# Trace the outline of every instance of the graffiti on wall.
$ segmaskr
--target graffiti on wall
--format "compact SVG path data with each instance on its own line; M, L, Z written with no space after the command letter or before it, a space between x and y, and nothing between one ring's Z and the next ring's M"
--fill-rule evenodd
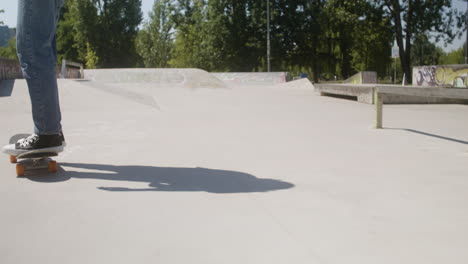
M419 86L446 86L460 88L468 88L468 65L464 64L465 65L451 65L429 66L419 66L413 68L413 84Z

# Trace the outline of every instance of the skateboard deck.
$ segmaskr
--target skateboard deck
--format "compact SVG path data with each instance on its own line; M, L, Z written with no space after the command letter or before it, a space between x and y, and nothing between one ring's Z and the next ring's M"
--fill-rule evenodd
M58 163L50 157L58 156L58 153L62 151L64 147L52 148L44 150L39 150L25 151L19 152L14 149L14 144L20 139L29 136L29 134L18 134L10 138L9 145L4 146L2 150L5 154L9 155L10 163L16 164L16 170L17 176L25 176L28 171L39 170L45 169L49 172L54 173L58 171Z

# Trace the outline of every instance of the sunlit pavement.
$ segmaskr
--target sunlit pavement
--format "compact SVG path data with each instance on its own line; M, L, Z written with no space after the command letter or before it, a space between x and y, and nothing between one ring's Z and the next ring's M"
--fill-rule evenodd
M227 86L223 88L197 88L162 86L149 82L107 83L59 80L64 130L67 143L66 151L56 158L60 165L59 173L34 172L23 178L16 177L14 166L5 154L0 162L0 263L80 263L256 263L352 263L363 264L468 263L468 105L385 105L384 130L374 129L374 106L351 101L316 95L311 87L300 81L295 85ZM6 145L12 135L32 131L30 104L25 81L17 80L9 85L2 85L0 101L1 137Z

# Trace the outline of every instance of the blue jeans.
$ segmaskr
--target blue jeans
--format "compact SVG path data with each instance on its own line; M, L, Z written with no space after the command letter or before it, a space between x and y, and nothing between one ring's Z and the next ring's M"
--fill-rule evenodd
M61 113L60 108L56 72L57 51L56 50L56 30L61 7L62 7L64 0L18 0L17 39L17 53L22 69L23 75L27 82L32 108L32 113L34 124L34 132L37 134L58 134L62 131L61 124Z

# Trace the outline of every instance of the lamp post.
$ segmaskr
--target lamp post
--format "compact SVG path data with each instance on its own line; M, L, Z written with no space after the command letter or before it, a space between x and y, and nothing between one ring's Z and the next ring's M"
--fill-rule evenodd
M270 7L269 0L267 0L267 70L269 73L271 69L270 60Z

